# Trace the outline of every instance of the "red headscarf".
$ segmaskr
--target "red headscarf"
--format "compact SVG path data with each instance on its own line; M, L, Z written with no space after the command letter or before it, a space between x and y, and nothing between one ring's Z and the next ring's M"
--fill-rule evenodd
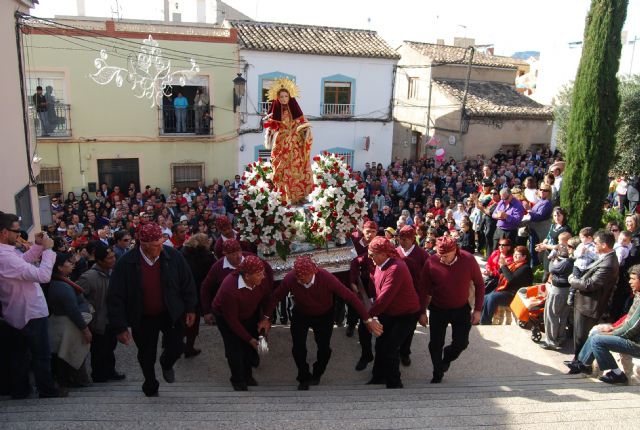
M378 226L376 222L374 221L368 220L370 221L366 221L363 226L363 229L373 229L377 231L378 230Z
M242 274L250 274L248 275L254 274L260 272L264 270L264 264L260 258L256 256L251 255L245 257L242 262L238 265L237 270Z
M154 222L149 222L143 225L142 225L139 231L138 235L140 242L154 242L158 240L163 238L162 230L158 224Z
M399 257L397 250L389 240L382 236L377 236L369 244L368 248L371 253L384 255L389 258Z
M438 254L445 254L449 252L453 251L457 249L457 241L453 237L449 236L443 236L436 239L436 250Z
M231 228L231 223L228 217L223 215L222 215L217 218L215 222L216 228L220 231L229 228Z
M298 278L305 278L310 275L317 273L318 269L316 263L308 256L300 256L295 260L293 268L295 273Z
M406 226L403 226L398 234L399 238L408 238L416 240L415 239L416 233L413 227L405 225Z
M233 239L229 239L225 241L224 241L222 245L222 251L224 255L226 255L240 251L241 251L241 246L239 242L237 240Z

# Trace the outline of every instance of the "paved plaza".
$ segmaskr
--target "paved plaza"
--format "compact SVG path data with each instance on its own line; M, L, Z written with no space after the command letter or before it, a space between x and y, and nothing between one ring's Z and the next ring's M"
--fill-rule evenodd
M248 392L234 392L228 382L229 372L224 358L221 338L216 327L203 326L197 345L204 350L201 355L191 359L180 359L176 366L176 383L170 385L161 380L160 395L156 398L145 398L140 389L142 376L137 364L135 346L117 346L118 368L127 373L127 380L121 383L95 384L89 388L72 390L68 398L56 399L0 400L0 428L5 429L267 429L339 429L462 428L479 427L520 429L524 427L571 429L600 429L606 425L636 427L640 409L640 385L613 387L582 376L567 376L562 361L571 356L542 350L531 341L529 332L512 325L474 327L471 332L471 346L452 366L441 385L430 385L431 366L427 351L428 334L422 327L417 330L414 340L411 368L402 368L405 389L389 391L382 386L365 386L371 371L357 372L353 370L359 351L356 338L346 338L344 328L336 328L332 337L333 356L321 384L304 393L296 390L295 373L288 327L275 325L270 336L270 350L254 374L260 385ZM316 353L310 337L309 348L310 356Z

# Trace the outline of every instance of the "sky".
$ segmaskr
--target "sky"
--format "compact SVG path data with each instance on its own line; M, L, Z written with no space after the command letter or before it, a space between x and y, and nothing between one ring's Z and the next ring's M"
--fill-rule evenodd
M227 4L256 20L367 29L375 30L394 48L400 45L403 40L434 42L439 38L444 39L446 44L452 44L454 36L475 38L476 44L494 44L496 55L510 55L518 51L542 51L558 45L581 40L590 0L344 0L225 0ZM87 15L111 17L114 10L119 10L123 18L138 19L162 19L163 0L85 0ZM40 4L32 12L33 16L76 15L76 0L39 0ZM629 41L640 34L640 0L630 0L625 25ZM177 2L195 4L196 0L170 0L172 6Z

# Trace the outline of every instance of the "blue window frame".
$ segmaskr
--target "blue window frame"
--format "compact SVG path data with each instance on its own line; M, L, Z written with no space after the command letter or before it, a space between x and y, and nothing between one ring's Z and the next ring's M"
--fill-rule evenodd
M338 74L322 78L321 83L321 101L320 112L322 116L348 117L355 115L355 101L356 79L340 74Z
M342 156L345 160L349 167L353 168L355 160L355 150L343 147L334 147L323 151L336 154Z

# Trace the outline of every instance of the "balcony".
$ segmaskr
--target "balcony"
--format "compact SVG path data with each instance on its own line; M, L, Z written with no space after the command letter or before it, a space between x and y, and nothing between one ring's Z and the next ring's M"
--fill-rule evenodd
M260 110L260 114L265 115L268 113L271 103L272 102L266 101L264 102L260 102L260 106L259 104Z
M188 107L181 112L170 105L162 106L158 109L159 121L159 134L163 136L181 135L185 134L200 135L213 135L212 122L212 111L210 106L208 109L196 109L192 106ZM208 112L210 120L203 118L205 112ZM201 118L201 121L196 121L196 117Z
M30 116L34 123L37 138L47 138L70 137L72 133L71 127L70 108L70 104L56 103L53 109L42 112L37 112L35 108L31 106L29 107Z
M355 108L355 104L321 104L321 112L323 116L330 117L349 117L353 115Z

